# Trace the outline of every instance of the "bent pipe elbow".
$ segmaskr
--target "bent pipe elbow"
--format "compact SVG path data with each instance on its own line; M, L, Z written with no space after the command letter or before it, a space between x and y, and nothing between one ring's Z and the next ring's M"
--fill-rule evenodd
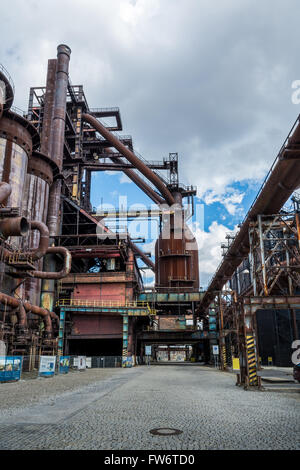
M45 331L50 334L52 334L52 322L51 313L54 319L56 315L52 312L50 312L44 308L33 305L28 302L27 301L23 303L18 299L14 297L9 296L6 294L0 292L0 303L8 305L14 308L18 309L19 313L18 317L20 326L27 326L27 321L26 312L30 312L34 314L42 317L45 324Z
M24 302L24 307L27 312L30 312L43 318L43 319L45 326L45 331L50 334L52 334L52 324L51 315L50 311L45 309L41 307L35 306L31 304L28 302Z
M34 250L30 251L24 254L32 257L33 261L36 261L43 257L46 253L49 247L49 230L47 226L43 222L37 221L31 221L30 227L31 225L31 230L38 230L40 234L39 246Z
M21 301L14 297L12 297L8 295L1 292L0 295L0 303L14 308L16 311L18 319L18 325L22 327L26 327L27 325L27 321L26 310L23 303Z
M71 269L72 256L69 250L63 247L49 247L46 252L46 254L62 254L64 258L64 266L62 270L58 272L33 271L30 272L30 275L35 278L43 279L47 279L58 280L64 278L70 273Z

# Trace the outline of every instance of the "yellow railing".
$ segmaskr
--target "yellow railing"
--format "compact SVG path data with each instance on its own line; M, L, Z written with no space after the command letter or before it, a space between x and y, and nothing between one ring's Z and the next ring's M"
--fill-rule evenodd
M143 308L147 309L151 311L150 307L148 303L144 301L129 301L105 300L101 300L79 299L60 299L56 305L59 306L76 306L89 307L122 308Z

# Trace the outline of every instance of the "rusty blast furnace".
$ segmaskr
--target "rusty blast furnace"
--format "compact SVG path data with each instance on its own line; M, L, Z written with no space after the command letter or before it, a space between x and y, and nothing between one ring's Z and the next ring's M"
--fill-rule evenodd
M142 361L145 344L153 344L154 354L162 343L169 350L196 350L202 335L191 338L196 331L196 303L200 301L198 255L197 244L187 225L187 219L182 200L186 197L191 206L196 190L178 183L178 155L173 153L160 162L148 162L135 152L131 136L117 134L123 129L119 108L90 108L86 100L83 85L72 85L69 75L71 51L67 45L58 45L56 58L49 60L45 86L30 88L28 111L24 113L13 107L14 85L7 71L1 66L0 73L0 342L4 354L23 354L29 369L36 365L36 359L40 354L108 356L121 357L123 365L135 365L138 357ZM128 232L112 231L104 223L109 214L94 212L90 198L93 171L123 171L157 206L155 215L159 220L161 229L155 248L155 262L139 248ZM144 289L138 259L155 274L155 286L148 291ZM125 214L133 218L140 214ZM167 171L167 175L162 175L159 170ZM145 217L153 217L149 210ZM104 122L108 117L110 124Z

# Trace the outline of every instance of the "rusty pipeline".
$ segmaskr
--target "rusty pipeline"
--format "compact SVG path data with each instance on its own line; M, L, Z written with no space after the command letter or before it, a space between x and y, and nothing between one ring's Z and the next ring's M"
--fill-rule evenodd
M31 221L31 230L38 230L40 234L39 246L36 249L26 253L24 254L31 256L33 260L34 261L35 261L43 257L46 253L48 249L49 245L49 230L47 226L42 222L38 221Z
M166 204L166 201L158 194L143 180L133 171L129 169L124 169L122 170L126 175L126 176L132 180L144 193L158 205L162 204ZM114 156L113 152L109 152L110 158L110 160L114 163L119 163L118 159Z
M49 154L57 165L60 171L62 170L65 133L65 125L66 107L68 80L68 75L71 49L65 45L59 45L57 49L57 54L54 103L50 104L51 110L48 112L53 116L51 128L51 135L49 136L50 129L47 130L48 134L46 145ZM51 237L57 235L59 215L60 201L62 182L60 178L54 181L51 187L49 196L48 215L47 221ZM51 89L46 91L53 93L54 91L52 82ZM53 76L52 81L55 80Z
M70 251L67 248L63 247L49 247L47 250L46 254L61 254L64 258L64 265L62 270L58 272L52 272L34 271L32 272L32 276L36 278L43 279L51 279L56 280L61 279L65 277L69 274L71 270L71 266L72 258Z
M25 309L23 304L20 300L19 302L19 313L18 317L19 321L19 326L23 328L26 328L27 326L27 318Z
M7 305L16 309L18 309L18 314L19 326L25 327L27 324L26 312L30 312L37 315L42 317L45 324L45 329L48 334L52 334L52 323L51 316L56 319L57 316L53 313L52 314L47 310L37 306L35 306L27 302L22 303L19 299L7 295L3 293L0 293L0 303Z
M41 279L48 279L57 280L61 279L65 277L70 273L71 269L72 256L70 252L67 248L63 247L49 247L44 254L60 254L64 257L64 262L63 269L58 272L36 271L18 271L13 274L23 277L29 277Z
M11 236L24 236L28 233L29 229L29 224L26 218L24 217L13 217L11 218L7 218L0 220L0 236L5 239L6 239Z
M46 225L41 222L37 221L33 221L29 224L26 218L22 217L17 217L15 218L10 218L4 219L0 221L0 234L3 238L7 238L10 236L23 236L28 233L29 227L33 230L38 230L40 233L40 237L39 246L34 250L22 253L22 257L31 257L32 261L36 261L43 257L46 253L49 247L49 231ZM0 253L3 257L3 261L5 262L15 253L3 247L0 247Z
M147 266L149 266L154 272L155 268L155 265L149 257L141 250L131 241L129 241L129 245L133 251L133 252L139 256L140 256Z
M27 321L26 312L23 304L19 299L12 297L9 296L3 293L0 293L0 303L7 305L16 309L16 311L18 319L18 325L23 328L27 326Z
M71 49L67 46L62 44L57 47L57 58L56 79L53 112L52 130L51 137L51 149L50 153L53 159L57 164L60 170L62 169L65 125L66 103L68 80L68 74Z
M45 330L48 335L52 335L52 322L51 315L50 311L45 309L41 307L35 306L33 305L28 302L24 302L24 307L26 311L42 317L45 325Z
M169 205L173 205L175 201L173 196L161 179L150 169L129 149L117 138L102 125L96 118L89 114L83 112L82 116L82 120L90 124L115 148L150 181L154 184L154 186L158 189Z

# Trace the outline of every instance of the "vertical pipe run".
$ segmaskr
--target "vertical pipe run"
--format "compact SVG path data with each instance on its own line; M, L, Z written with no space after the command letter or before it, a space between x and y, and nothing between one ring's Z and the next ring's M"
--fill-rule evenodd
M54 110L55 92L56 75L57 63L57 59L50 59L48 62L47 78L46 85L46 93L44 105L43 125L41 137L41 152L51 157L51 134L53 114Z
M51 128L50 141L47 145L50 150L50 156L56 163L60 171L62 170L64 149L65 133L65 122L69 64L71 51L69 47L65 45L59 45L57 49L56 79L53 112L53 118L51 124ZM49 228L50 238L58 235L59 225L60 202L62 183L61 178L54 181L50 190L48 212L47 224ZM55 281L46 279L43 283L41 299L42 307L52 310L54 304L55 290ZM54 256L50 256L45 259L44 266L44 271L51 272L56 271L56 264ZM50 239L50 246L54 243L53 239Z
M51 133L50 150L52 158L58 166L60 171L62 170L65 135L65 126L66 104L68 81L68 74L70 57L71 51L69 47L65 45L58 45L55 94L52 125L51 128ZM48 224L50 236L56 236L59 225L58 218L60 202L61 189L62 183L60 179L58 179L52 185L50 193L48 215Z

